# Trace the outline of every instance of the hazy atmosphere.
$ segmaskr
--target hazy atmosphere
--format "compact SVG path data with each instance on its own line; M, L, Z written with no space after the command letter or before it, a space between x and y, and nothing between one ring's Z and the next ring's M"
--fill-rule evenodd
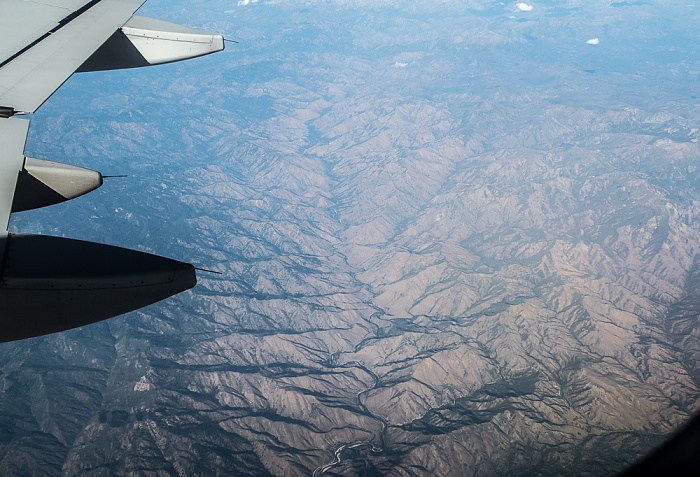
M0 476L500 476L613 475L658 443L700 408L700 29L700 11L693 0L488 2L474 1L149 0L138 14L220 33L239 42L214 55L168 66L74 75L32 118L26 154L129 177L108 179L100 189L70 203L13 215L10 230L78 238L156 253L222 273L200 272L196 288L151 307L77 330L0 345Z

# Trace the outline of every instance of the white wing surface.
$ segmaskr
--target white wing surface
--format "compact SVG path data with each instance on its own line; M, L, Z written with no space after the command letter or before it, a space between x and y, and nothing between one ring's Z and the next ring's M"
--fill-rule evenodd
M0 216L0 237L5 237L16 184L19 172L21 170L24 160L24 148L29 125L29 121L24 119L14 118L0 120L0 173L0 210L2 213ZM0 260L4 254L4 249L0 249Z
M0 106L13 109L18 112L33 113L104 43L129 19L145 0L102 0L87 2L72 0L52 0L50 4L20 0L4 0L1 8L5 9L5 3L15 6L14 13L19 16L13 19L3 12L3 23L13 22L19 25L31 21L32 27L26 36L18 32L16 27L0 24L0 44L14 44L15 53L6 50L3 54L6 58L0 70ZM5 26L9 26L8 31L3 30ZM31 20L37 14L37 20Z

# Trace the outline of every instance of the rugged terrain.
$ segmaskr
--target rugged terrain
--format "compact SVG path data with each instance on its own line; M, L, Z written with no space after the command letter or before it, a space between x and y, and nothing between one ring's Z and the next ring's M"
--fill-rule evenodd
M124 245L190 261L223 275L200 273L200 285L191 292L139 312L74 331L0 346L0 475L427 475L613 475L698 411L700 403L700 258L700 180L697 79L700 69L696 11L664 2L538 2L530 13L498 2L438 2L427 5L398 2L181 2L149 1L142 13L225 33L241 43L216 56L163 68L76 76L34 117L27 151L40 158L66 160L130 178L109 180L102 189L70 204L13 216L13 228Z

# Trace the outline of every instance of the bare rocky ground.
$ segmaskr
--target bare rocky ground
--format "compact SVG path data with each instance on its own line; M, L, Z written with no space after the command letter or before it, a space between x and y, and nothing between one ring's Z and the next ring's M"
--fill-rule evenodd
M13 217L15 228L130 246L190 261L224 275L203 274L192 292L151 308L84 329L0 346L0 475L425 475L609 475L624 467L687 419L700 405L700 300L700 184L698 174L697 42L679 54L678 38L658 33L656 18L678 14L667 5L538 5L529 17L499 4L436 4L429 6L261 3L237 6L214 21L205 19L206 1L188 23L228 33L242 42L225 53L187 65L75 78L34 118L30 146L38 157L61 159L131 176L73 203ZM190 4L172 9L154 1L148 14L186 23ZM609 46L584 44L593 26L607 32ZM646 54L632 47L644 40Z

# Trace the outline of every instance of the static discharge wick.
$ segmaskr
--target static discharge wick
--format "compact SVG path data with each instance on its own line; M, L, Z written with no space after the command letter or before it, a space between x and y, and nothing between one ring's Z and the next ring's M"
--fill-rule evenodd
M211 273L219 275L223 275L223 273L221 272L211 270L197 267L193 267L196 269L194 270L201 271Z

